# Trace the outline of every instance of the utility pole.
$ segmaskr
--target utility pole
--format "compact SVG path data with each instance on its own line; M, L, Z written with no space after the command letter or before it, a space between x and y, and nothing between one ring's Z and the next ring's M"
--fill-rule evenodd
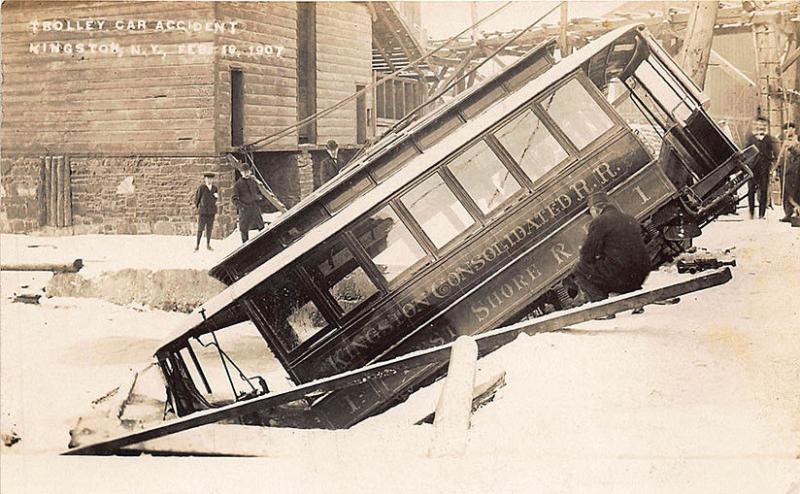
M569 55L569 49L570 50L568 38L568 33L567 29L569 20L568 3L567 1L562 1L560 7L560 24L559 45L559 49L561 53L561 57L563 58Z
M712 45L714 30L719 5L718 1L692 1L690 8L690 13L685 34L683 47L679 53L678 60L680 65L689 77L699 88L703 89Z

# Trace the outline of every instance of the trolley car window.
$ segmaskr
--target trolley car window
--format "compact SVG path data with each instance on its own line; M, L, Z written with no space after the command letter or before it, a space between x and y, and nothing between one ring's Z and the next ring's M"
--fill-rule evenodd
M300 344L329 325L318 308L313 301L309 301L304 304L298 304L289 307L289 313L286 320L297 336Z
M484 142L480 142L463 152L452 162L448 166L459 182L478 206L484 214L488 214L516 193L521 187L500 160Z
M549 97L542 101L542 106L577 148L582 149L599 137L613 126L613 122L600 106L577 79L572 79Z
M537 116L531 110L527 110L494 133L497 138L503 145L512 157L532 180L535 181L553 167L567 158L568 154L556 140Z
M345 243L344 236L340 236L332 241L326 242L313 254L312 266L316 268L316 272L310 270L316 284L324 290L328 291L342 310L342 314L346 314L376 293L378 289L370 279L350 249Z
M635 72L635 76L659 102L668 113L677 120L684 121L691 115L693 103L690 97L682 90L678 91L675 87L680 87L677 82L671 80L670 76L664 73L663 68L659 70L660 65L657 61L654 63L649 59L641 63Z
M356 228L356 234L361 244L387 282L390 282L409 269L425 257L426 253L413 236L411 232L401 220L392 208L387 205L369 217Z
M441 248L460 233L464 231L475 223L473 219L451 190L446 185L440 175L434 174L403 196L401 200L436 247Z

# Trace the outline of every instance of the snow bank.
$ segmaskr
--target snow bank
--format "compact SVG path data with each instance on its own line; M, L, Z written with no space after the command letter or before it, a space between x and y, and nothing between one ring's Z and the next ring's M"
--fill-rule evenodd
M153 271L146 269L137 269L127 268L119 271L105 272L95 277L87 279L79 273L56 273L48 282L44 290L50 297L69 297L98 298L122 305L133 304L142 305L161 310L189 312L224 289L225 285L207 274L205 270L189 269L168 269Z
M2 381L2 433L14 429L23 440L3 454L3 486L27 486L27 492L163 491L166 476L180 475L182 483L170 482L177 492L276 491L373 492L378 491L477 492L788 492L800 477L800 372L800 298L800 230L773 219L753 222L730 216L709 226L696 244L714 254L730 249L738 264L729 284L682 297L676 306L648 306L644 315L621 314L615 320L587 322L564 332L522 337L479 362L478 383L503 370L507 381L493 402L474 413L465 457L454 460L429 459L419 451L428 427L408 425L433 411L441 382L415 393L406 403L347 432L261 432L280 453L278 458L247 459L61 458L7 454L16 450L29 453L59 451L68 442L67 430L91 400L120 384L129 370L141 368L163 335L182 315L147 310L140 311L97 301L53 298L38 306L8 303L9 286L36 283L35 275L3 273L0 317ZM193 240L168 237L150 250L167 253L183 242L174 262L192 259ZM680 277L672 267L650 275L649 285ZM25 236L16 242L23 247L43 240ZM98 241L109 247L120 240L106 236ZM154 268L145 255L139 267ZM165 261L161 256L148 256L154 264ZM125 267L121 261L109 260L107 264Z

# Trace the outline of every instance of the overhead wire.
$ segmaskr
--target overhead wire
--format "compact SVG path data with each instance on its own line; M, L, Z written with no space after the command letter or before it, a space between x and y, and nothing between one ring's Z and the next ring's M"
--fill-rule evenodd
M465 71L463 75L455 79L447 86L439 91L433 96L413 109L402 119L393 125L387 132L387 134L392 132L404 124L410 119L420 110L431 104L440 98L448 91L454 87L463 80L468 77L514 42L561 6L563 2L559 2L552 8L533 22L503 43L488 56L482 60L474 67L468 71Z
M369 84L360 90L325 109L311 115L274 133L247 144L237 147L238 151L250 150L256 146L265 146L286 136L296 129L303 126L331 113L375 87L380 85L402 73L407 71L411 68L417 67L421 63L440 51L453 42L468 32L495 16L508 7L514 2L508 1L487 15L480 19L475 23L447 40L441 45L432 50L427 52L405 66L400 68L376 81Z

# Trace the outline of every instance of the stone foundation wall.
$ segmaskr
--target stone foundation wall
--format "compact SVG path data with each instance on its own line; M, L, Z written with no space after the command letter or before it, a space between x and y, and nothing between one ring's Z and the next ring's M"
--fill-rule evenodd
M215 220L214 237L221 238L233 230L236 218L230 201L234 171L225 161L215 157L70 157L72 200L73 226L61 229L60 233L73 234L105 233L112 234L141 234L190 235L196 232L197 216L193 201L195 191L203 182L202 173L209 171L217 173L216 184L220 190L220 211ZM0 221L0 232L26 233L39 229L37 191L40 158L2 158Z
M71 156L72 226L58 229L40 226L38 193L40 157L3 157L0 161L0 232L26 233L41 230L49 234L88 234L92 233L189 235L196 234L197 217L193 199L197 187L203 183L202 174L208 171L218 173L214 183L220 188L220 212L215 219L214 238L220 238L232 232L236 224L236 214L230 201L235 174L234 170L223 158L211 157L89 157ZM282 203L290 208L314 191L314 176L319 173L319 163L326 155L325 151L307 145L296 151L255 153L256 165ZM340 149L340 157L347 162L356 149ZM265 201L265 212L273 209Z
M39 208L37 192L39 177L40 158L22 157L10 158L2 157L0 161L0 232L28 232L37 229L39 225Z

